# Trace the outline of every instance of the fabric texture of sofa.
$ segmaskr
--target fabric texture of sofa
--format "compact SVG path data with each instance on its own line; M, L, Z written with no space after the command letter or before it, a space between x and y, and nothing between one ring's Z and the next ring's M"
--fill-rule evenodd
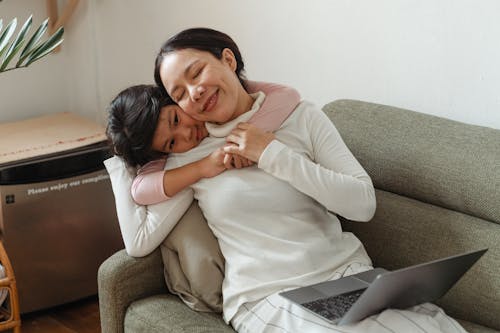
M500 332L500 130L466 124L399 108L352 100L339 100L325 105L323 109L336 126L348 146L372 178L377 194L377 212L369 223L342 222L344 230L353 232L361 239L376 266L394 269L468 251L484 248L490 249L444 297L436 302L450 315L457 319L471 333ZM220 314L192 311L176 296L169 293L165 283L160 248L146 257L134 259L121 250L102 263L98 273L99 299L102 332L235 332L224 323Z

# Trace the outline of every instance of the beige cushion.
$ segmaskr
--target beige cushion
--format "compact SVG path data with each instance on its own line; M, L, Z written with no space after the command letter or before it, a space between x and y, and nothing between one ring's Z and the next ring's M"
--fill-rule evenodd
M191 206L161 245L161 251L164 264L164 270L165 280L170 292L176 294L191 308L198 311L205 311L222 312L222 283L224 275L224 260L217 241L207 224L196 201L195 200Z

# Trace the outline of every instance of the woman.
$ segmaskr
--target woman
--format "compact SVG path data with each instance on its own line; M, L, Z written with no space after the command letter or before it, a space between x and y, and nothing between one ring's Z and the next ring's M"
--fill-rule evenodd
M227 171L213 178L203 179L160 205L151 206L119 223L128 225L123 239L135 255L144 255L153 250L169 232L195 197L198 201L210 227L217 238L226 261L223 289L223 318L239 332L320 332L441 331L464 332L454 320L445 316L439 308L429 304L406 311L388 310L348 327L336 327L295 306L278 295L279 291L333 279L370 269L371 262L360 241L350 233L342 232L339 221L333 213L358 221L369 221L375 212L375 194L370 178L345 145L332 123L319 109L306 102L300 103L292 114L274 134L264 132L245 122L259 109L264 97L262 93L248 95L242 82L243 63L237 46L228 35L209 29L188 29L174 36L163 45L156 62L155 79L184 111L197 119L212 122L207 128L213 132L230 134L227 140L234 145L227 150L251 159L257 166ZM226 140L209 137L187 154L171 154L166 165L166 170L189 163L224 145Z

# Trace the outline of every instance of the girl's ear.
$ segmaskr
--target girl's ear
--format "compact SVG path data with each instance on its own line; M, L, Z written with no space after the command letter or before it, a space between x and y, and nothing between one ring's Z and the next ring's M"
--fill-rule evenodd
M221 60L224 62L222 63L228 64L232 70L232 71L236 71L237 65L237 63L233 52L229 48L225 48L224 50L223 48Z

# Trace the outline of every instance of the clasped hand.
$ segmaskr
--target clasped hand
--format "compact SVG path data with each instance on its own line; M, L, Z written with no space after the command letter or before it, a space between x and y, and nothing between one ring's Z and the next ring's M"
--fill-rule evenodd
M228 169L248 167L256 163L267 146L275 137L274 133L266 132L248 123L239 123L226 138L227 145L218 149L206 157L207 167L204 172L205 178L213 177Z
M224 152L240 156L249 160L255 163L259 161L261 155L270 142L275 139L275 135L269 132L265 132L255 126L248 123L239 123L226 138L226 141L230 144L223 148Z

